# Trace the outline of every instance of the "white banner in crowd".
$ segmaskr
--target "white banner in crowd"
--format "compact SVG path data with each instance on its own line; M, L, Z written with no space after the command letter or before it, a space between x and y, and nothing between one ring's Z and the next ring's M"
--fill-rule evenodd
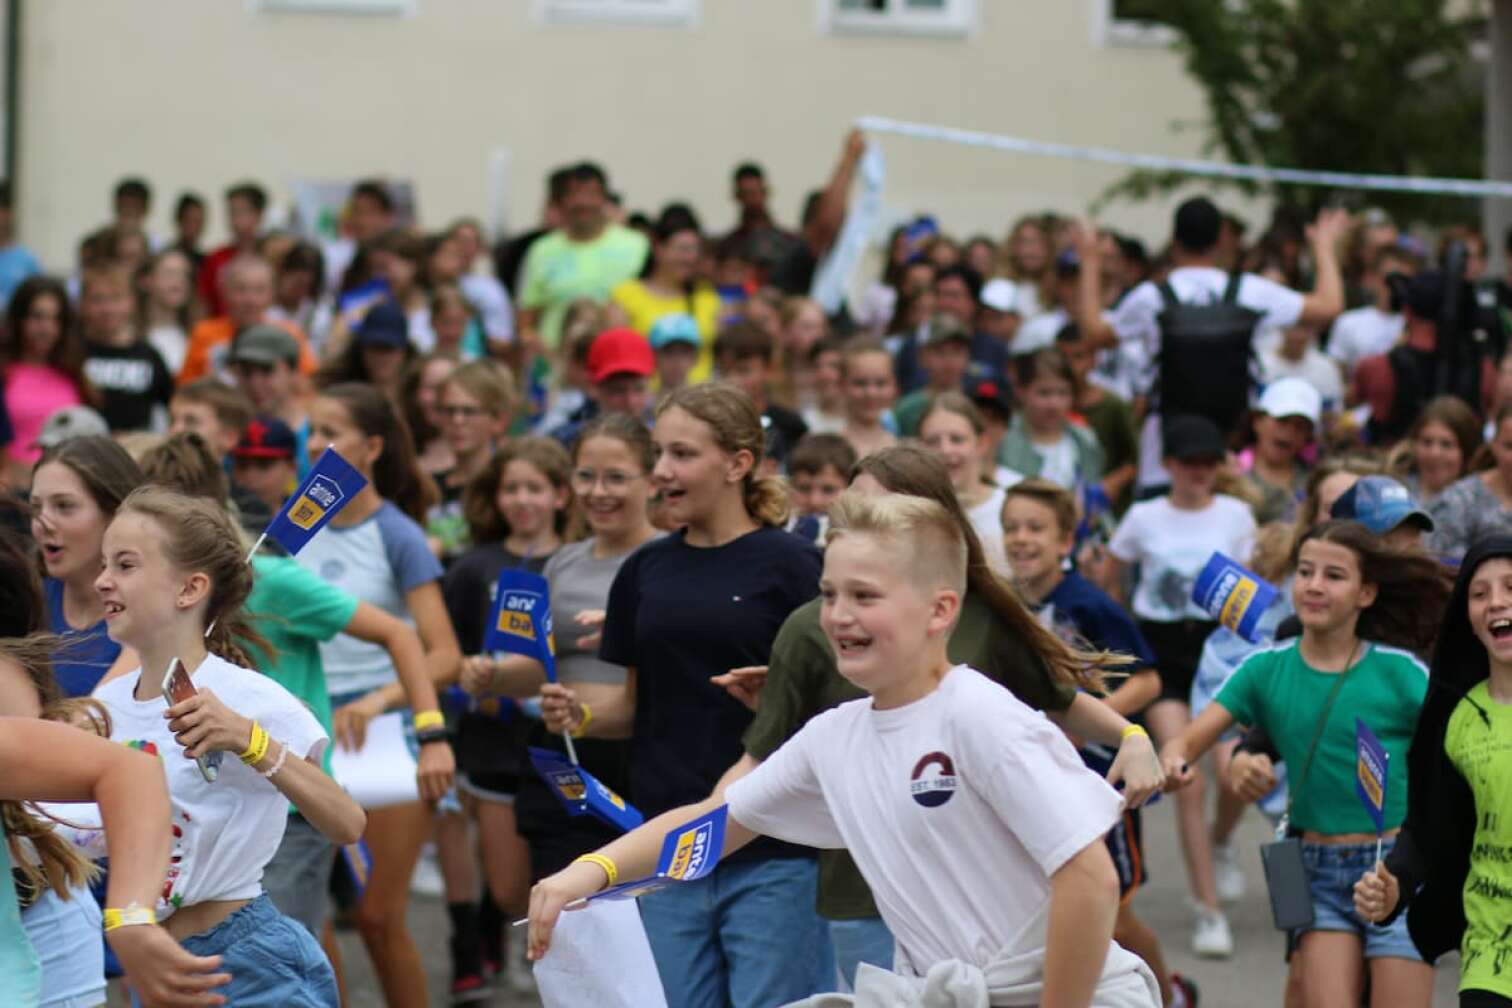
M1348 188L1479 197L1512 198L1512 182L1432 177L1415 177L1266 167L1122 152L1108 148L1045 142L1010 136L868 116L857 120L857 127L869 133L884 133L1017 153L1106 163L1161 171L1177 171L1198 176L1230 178L1309 185L1324 185Z

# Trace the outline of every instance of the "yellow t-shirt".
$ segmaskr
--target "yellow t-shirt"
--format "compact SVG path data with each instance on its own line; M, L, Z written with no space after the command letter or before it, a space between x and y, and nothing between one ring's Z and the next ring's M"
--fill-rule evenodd
M691 315L698 326L701 342L698 359L689 377L690 384L706 381L713 371L712 349L716 335L720 301L714 289L708 285L698 285L690 298L685 296L665 297L653 292L638 278L619 283L611 292L611 301L625 313L630 327L647 337L654 322L665 315L682 313Z

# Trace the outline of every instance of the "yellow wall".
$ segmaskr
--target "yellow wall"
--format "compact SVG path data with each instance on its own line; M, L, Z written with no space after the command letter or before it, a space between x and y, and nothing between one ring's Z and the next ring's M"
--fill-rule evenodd
M690 198L714 231L731 224L726 177L734 162L754 156L767 166L781 216L791 222L804 192L828 174L847 122L866 113L1136 151L1196 155L1201 130L1172 133L1171 123L1201 120L1201 97L1167 49L1100 44L1094 24L1105 0L981 0L977 28L963 38L835 33L820 29L820 0L705 0L692 27L546 24L530 0L418 0L412 16L349 16L266 12L247 0L27 0L24 7L18 223L22 236L54 269L70 264L76 239L107 218L110 185L125 172L145 175L156 188L153 228L165 235L173 198L186 186L212 198L211 238L224 233L219 193L230 182L252 176L280 195L293 176L343 178L376 173L414 179L424 222L486 211L488 151L508 147L512 160L506 212L514 224L529 224L538 212L543 174L553 165L586 156L602 161L632 207L653 209L671 198ZM909 140L888 139L889 210L934 209L953 233L1001 232L1018 212L1049 207L1079 211L1119 170L983 152ZM1164 205L1115 206L1105 218L1158 240L1167 231Z

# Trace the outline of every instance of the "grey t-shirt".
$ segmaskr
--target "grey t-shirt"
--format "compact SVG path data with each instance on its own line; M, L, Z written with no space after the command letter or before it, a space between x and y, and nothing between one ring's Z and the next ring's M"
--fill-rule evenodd
M597 645L585 650L578 642L594 630L577 625L576 619L582 611L606 609L611 585L621 565L632 551L604 558L594 557L594 538L562 546L547 562L544 573L550 585L551 607L559 678L568 682L587 682L622 685L625 679L625 668L599 659Z

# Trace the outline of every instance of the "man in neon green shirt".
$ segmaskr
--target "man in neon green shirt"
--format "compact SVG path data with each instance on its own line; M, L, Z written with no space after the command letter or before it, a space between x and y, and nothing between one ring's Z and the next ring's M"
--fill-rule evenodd
M564 225L531 245L524 262L520 290L517 328L526 351L554 350L559 345L563 316L571 302L583 297L604 303L616 285L639 274L650 247L644 234L610 221L607 179L600 168L589 161L572 168L560 203Z

